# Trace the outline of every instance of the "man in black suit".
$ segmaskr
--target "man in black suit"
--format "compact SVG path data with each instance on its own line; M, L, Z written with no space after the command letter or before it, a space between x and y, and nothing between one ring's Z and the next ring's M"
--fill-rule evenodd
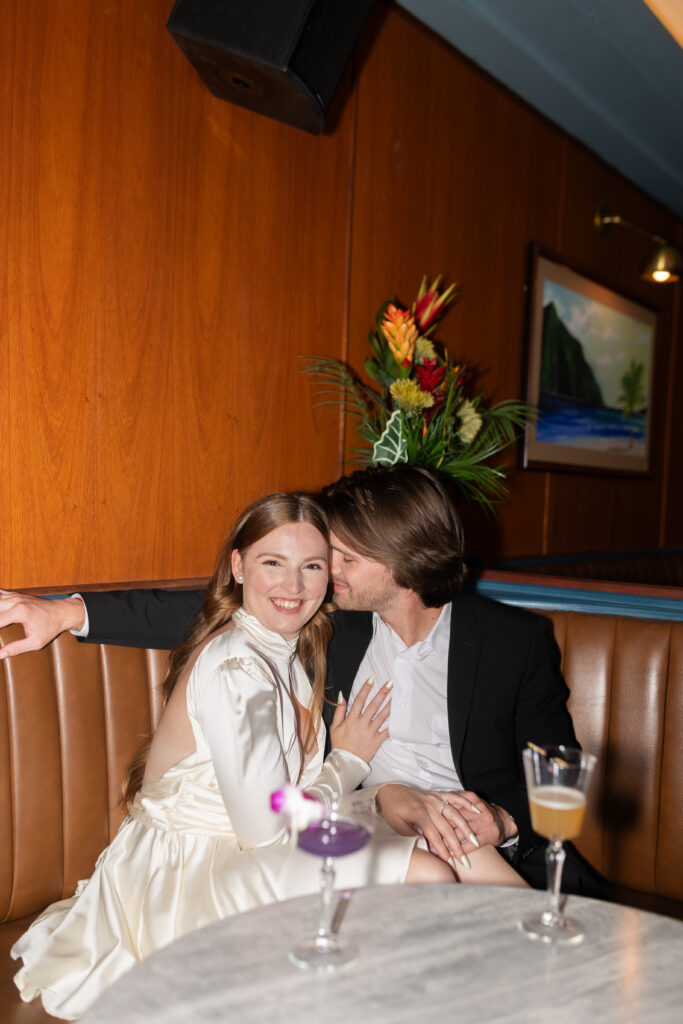
M531 829L520 755L529 740L541 745L577 744L566 702L569 693L558 669L557 649L548 634L549 624L538 616L463 592L463 541L461 522L446 490L429 472L413 466L399 465L389 469L368 469L344 478L324 490L331 533L331 564L335 604L335 633L328 652L328 695L333 699L338 690L351 699L368 676L374 675L378 684L393 679L390 737L375 757L367 784L381 786L377 800L386 819L400 832L422 831L433 850L446 859L453 854L467 866L467 855L479 845L492 844L502 849L525 879L542 888L545 884L544 843ZM593 872L571 851L566 880L573 890L598 895Z
M338 693L350 701L367 677L373 673L379 686L391 678L394 684L389 739L382 745L366 784L376 786L378 808L394 828L408 835L420 830L434 851L446 860L456 857L467 868L469 853L483 844L499 846L530 884L545 887L544 842L531 830L520 753L529 740L541 745L577 744L566 703L568 692L558 669L556 653L543 618L463 592L463 528L446 491L431 474L414 466L400 465L387 469L370 468L343 478L322 492L330 518L335 599L334 635L328 654L328 708L337 703ZM180 643L203 600L201 591L126 591L84 595L90 640L170 649ZM29 638L7 648L9 654L41 646L64 628L80 627L84 614L79 598L47 603L12 595L0 597L0 625L20 620ZM564 888L590 895L600 895L593 873L569 845Z

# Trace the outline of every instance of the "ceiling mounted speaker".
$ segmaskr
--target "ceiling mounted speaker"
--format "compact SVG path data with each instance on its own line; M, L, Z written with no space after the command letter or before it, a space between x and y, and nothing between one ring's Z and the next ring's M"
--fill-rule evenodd
M167 22L167 29L213 93L220 98L315 134L321 133L331 101L359 34L373 4L373 0L177 0Z

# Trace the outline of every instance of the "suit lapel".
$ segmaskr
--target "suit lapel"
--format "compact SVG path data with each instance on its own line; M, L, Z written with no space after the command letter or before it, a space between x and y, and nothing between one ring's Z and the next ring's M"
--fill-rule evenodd
M356 675L372 637L372 614L363 612L348 612L336 611L333 617L334 634L328 648L327 657L326 701L323 716L328 728L334 714L334 710L339 690L347 700Z
M472 699L475 687L483 633L474 628L475 617L471 605L464 596L455 597L452 605L450 643L449 647L447 693L449 728L451 746L455 767L463 786L467 787L462 768L462 752Z

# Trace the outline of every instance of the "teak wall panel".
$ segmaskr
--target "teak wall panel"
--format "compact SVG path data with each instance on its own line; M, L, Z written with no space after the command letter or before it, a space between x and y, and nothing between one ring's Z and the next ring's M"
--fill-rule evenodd
M405 303L412 301L423 272L431 276L441 273L464 284L462 297L437 332L453 354L468 360L482 371L478 382L497 401L521 394L528 241L533 237L552 244L559 224L558 192L563 175L564 143L562 134L408 18L391 12L359 79L350 312L350 361L359 368L367 351L366 334L377 306L394 294ZM497 521L484 517L477 507L463 506L469 549L493 556L541 547L545 483L539 474L515 474L510 498ZM516 450L504 457L509 466L516 464Z
M55 0L50 4L14 0L2 40L1 247L8 276L2 292L2 363L5 394L0 478L2 517L0 569L3 585L16 586L199 575L210 571L216 550L238 508L267 489L320 485L338 471L338 422L313 409L308 381L299 373L298 353L338 352L344 316L353 107L343 110L335 134L318 139L215 99L164 29L171 0L102 5L94 0Z
M409 303L423 272L460 279L466 288L438 334L453 353L472 361L483 371L480 382L494 400L522 395L529 242L535 241L579 262L587 273L604 278L613 287L660 309L654 422L653 474L647 479L563 472L517 471L510 480L510 496L494 522L483 517L476 506L462 506L469 549L488 558L598 548L636 548L676 542L676 527L660 530L668 484L677 488L668 501L681 493L676 474L664 465L663 442L667 427L680 435L680 417L666 391L675 337L681 347L680 322L672 313L677 290L640 282L637 271L646 243L616 227L607 241L593 229L593 216L599 201L671 238L677 232L675 219L611 169L411 19L390 11L359 80L350 321L350 361L359 368L366 353L366 333L377 305L392 294ZM509 450L503 460L514 466L517 453Z
M596 201L683 243L683 225L403 12L382 2L371 17L327 134L317 138L214 99L164 28L172 1L7 0L0 46L0 256L0 370L4 384L0 415L0 582L6 586L38 586L205 575L232 516L245 502L270 489L320 485L339 471L339 418L332 409L315 409L309 382L299 372L298 354L346 355L358 369L367 353L367 332L378 305L392 294L409 303L423 273L461 280L465 291L439 333L452 352L478 366L482 385L495 401L521 394L528 251L531 239L565 254L619 288L661 308L654 472L650 481L517 470L497 522L464 507L469 549L489 557L683 542L683 451L677 399L683 380L680 289L657 289L637 281L641 242L617 228L604 240L590 226Z
M0 193L2 197L2 263L7 276L2 305L2 366L4 419L1 462L2 552L3 578L14 583L43 577L64 535L73 554L91 561L94 538L84 522L84 509L94 509L94 464L91 444L95 374L89 349L96 332L96 312L82 301L88 290L92 237L89 233L83 187L89 153L80 143L85 130L84 97L88 88L88 21L76 35L68 30L67 19L55 10L49 25L42 4L30 2L4 5L10 18L0 42L2 53ZM59 75L60 67L69 68L69 75ZM27 572L16 572L19 560Z
M667 430L666 443L667 473L664 492L664 505L662 519L662 542L665 547L683 544L683 429L680 396L683 392L683 301L680 285L676 290L673 303L673 335L674 341L669 365L667 403ZM683 224L679 223L676 243L679 248L683 248Z
M563 254L576 262L586 272L633 299L658 310L652 417L652 471L647 478L599 474L551 473L548 513L548 550L562 552L653 548L665 541L659 536L666 467L664 463L664 443L668 417L675 415L680 436L680 413L666 404L673 342L676 334L674 308L679 286L663 286L641 281L638 267L649 245L636 234L615 226L605 236L592 229L592 219L600 202L626 218L668 237L675 236L676 220L577 144L569 144L560 246Z

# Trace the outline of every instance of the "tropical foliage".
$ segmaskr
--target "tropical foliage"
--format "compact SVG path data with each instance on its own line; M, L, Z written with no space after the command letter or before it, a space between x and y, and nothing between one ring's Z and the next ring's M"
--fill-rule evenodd
M359 462L387 466L400 462L417 464L451 479L463 495L490 508L506 495L506 471L502 465L491 465L491 460L514 441L534 411L524 403L511 400L488 406L483 392L471 394L475 373L470 363L455 360L431 335L460 290L454 284L442 291L439 277L428 287L425 277L410 309L389 301L381 305L369 334L370 353L363 366L373 385L365 383L347 364L331 358L318 357L306 360L305 372L316 377L321 404L337 404L352 418L367 447L352 452Z

